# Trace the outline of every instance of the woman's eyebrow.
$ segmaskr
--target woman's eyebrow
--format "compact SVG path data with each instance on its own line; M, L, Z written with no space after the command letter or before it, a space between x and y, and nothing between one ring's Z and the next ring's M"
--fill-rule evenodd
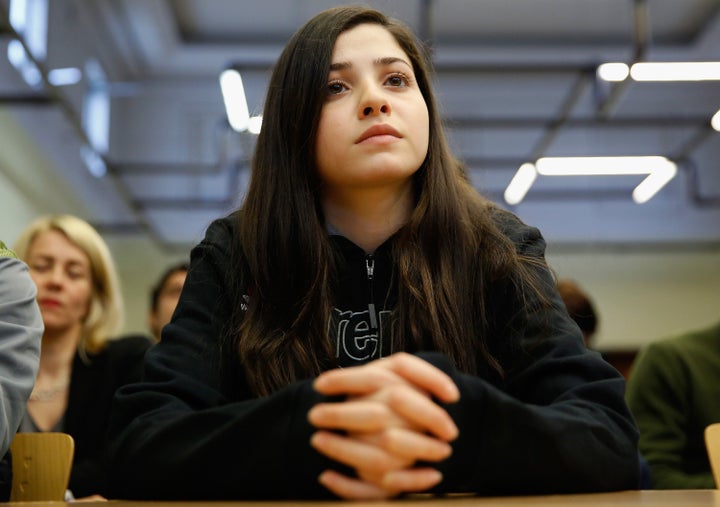
M330 65L330 71L335 71L346 70L352 68L352 64L349 62L335 62Z
M381 57L373 60L373 66L385 66L390 65L396 63L402 63L411 68L413 67L405 60L401 58L397 57ZM345 70L349 69L353 67L353 63L345 61L347 62L337 62L331 63L329 71L338 71Z
M405 60L401 58L397 57L385 57L374 60L374 66L379 66L390 65L396 63L402 63L411 68L413 67Z

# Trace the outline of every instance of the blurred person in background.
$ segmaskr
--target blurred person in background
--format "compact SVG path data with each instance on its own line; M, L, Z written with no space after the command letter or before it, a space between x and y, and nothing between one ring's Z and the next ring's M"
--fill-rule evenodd
M152 289L151 294L151 304L148 319L149 327L156 342L160 341L163 327L170 322L181 293L187 274L189 265L186 261L167 268Z
M0 454L3 458L0 462L0 501L8 501L12 482L11 458L8 449L22 419L28 399L33 388L39 365L40 345L43 332L43 323L36 299L37 290L25 264L0 241Z
M586 292L580 287L578 283L570 279L559 279L557 283L558 289L570 316L580 328L586 346L590 348L593 344L593 339L597 329L598 321L598 317L593 302Z
M656 489L710 489L720 486L714 483L704 439L704 430L710 424L720 422L720 322L712 326L654 342L646 346L637 357L628 380L626 398L640 430L639 449L650 465L652 486Z
M112 341L121 323L122 305L116 268L106 243L92 226L80 218L69 215L43 216L30 224L21 234L14 247L18 256L26 262L37 288L37 298L44 325L39 370L35 386L30 396L20 430L24 432L58 431L70 434L75 442L75 454L69 485L70 493L76 497L96 497L103 494L106 486L105 439L112 399L117 387L140 379L142 359L151 342L143 337L130 337Z

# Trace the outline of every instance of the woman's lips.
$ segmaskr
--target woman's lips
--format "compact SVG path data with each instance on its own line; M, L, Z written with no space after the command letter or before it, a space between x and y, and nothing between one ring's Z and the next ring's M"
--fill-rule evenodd
M355 141L356 144L365 143L384 143L396 140L402 137L398 131L389 125L383 124L374 125L364 131Z
M50 298L43 298L38 301L40 307L43 308L57 308L61 306L61 304L58 300Z

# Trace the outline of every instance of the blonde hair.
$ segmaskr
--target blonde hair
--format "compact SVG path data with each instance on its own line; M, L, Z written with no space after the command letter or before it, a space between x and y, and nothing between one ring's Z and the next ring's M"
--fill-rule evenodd
M85 253L89 259L92 279L92 288L90 309L83 325L82 335L79 344L79 351L82 357L100 352L106 345L109 339L119 330L123 314L123 307L117 271L108 246L96 230L86 221L71 215L51 215L39 218L30 224L21 234L13 248L20 259L26 261L30 247L38 234L54 230L61 233Z

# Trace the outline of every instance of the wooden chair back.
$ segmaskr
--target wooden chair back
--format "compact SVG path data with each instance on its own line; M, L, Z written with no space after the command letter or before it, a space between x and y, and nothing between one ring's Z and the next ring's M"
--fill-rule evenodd
M720 423L715 423L708 426L705 430L705 441L708 454L712 470L716 488L720 490Z
M53 432L41 432L39 433L20 433L16 434L10 447L12 458L12 470L13 474L10 501L16 502L29 501L63 501L68 484L74 455L74 441L71 436L65 433Z

